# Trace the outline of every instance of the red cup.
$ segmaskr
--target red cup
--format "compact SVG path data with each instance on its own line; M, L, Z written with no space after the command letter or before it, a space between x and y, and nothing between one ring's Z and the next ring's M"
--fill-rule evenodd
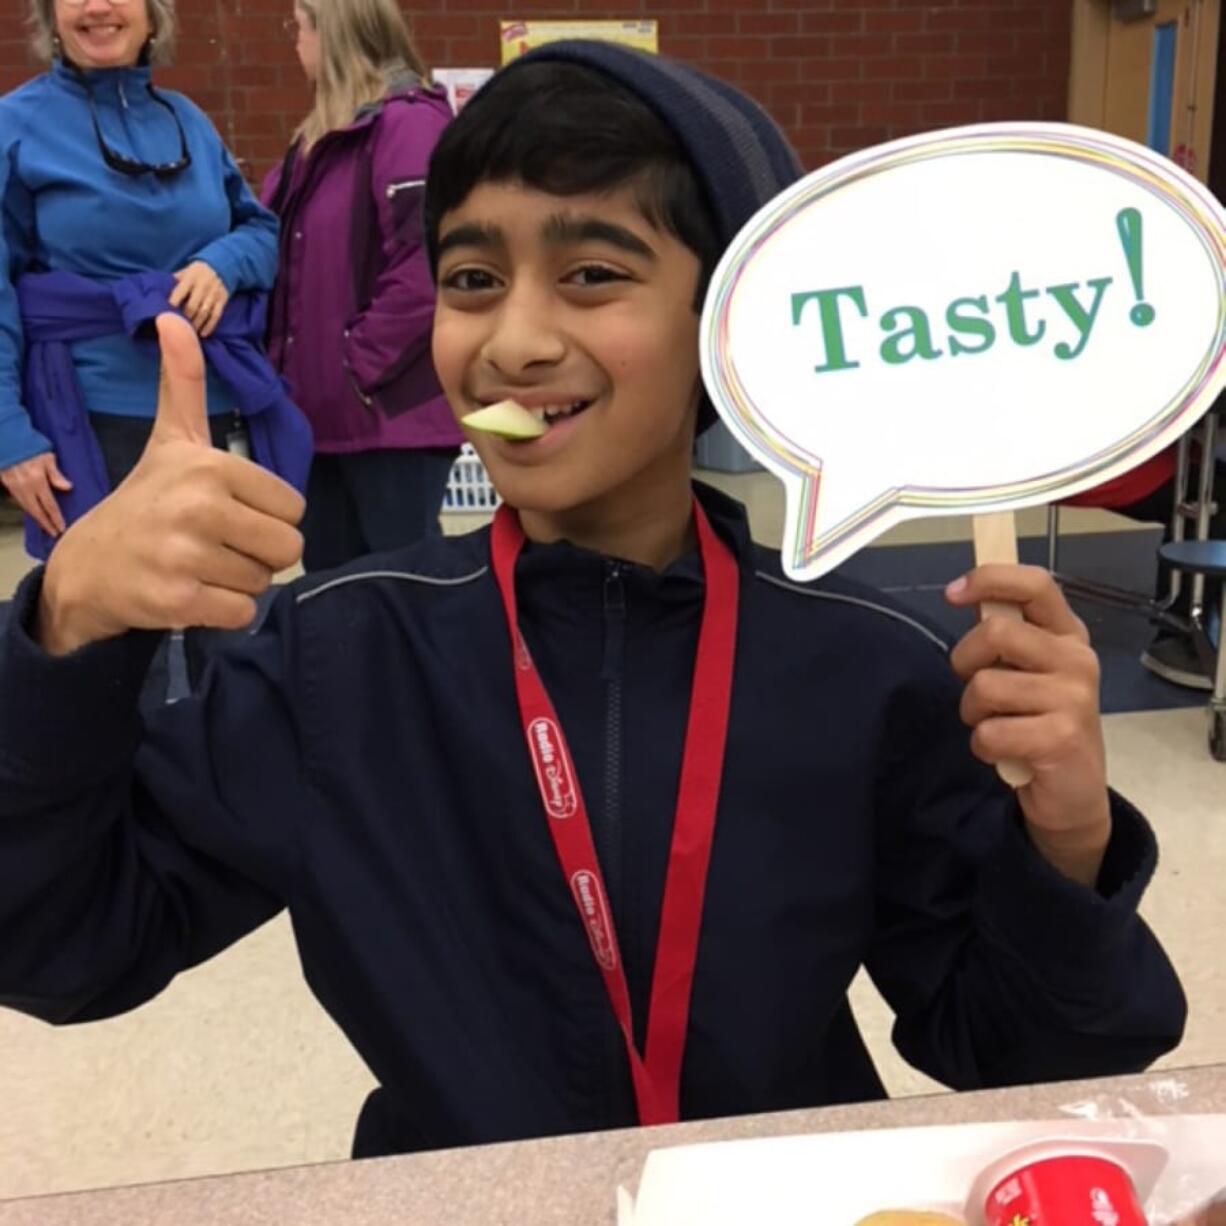
M995 1183L985 1200L984 1217L989 1226L1148 1226L1130 1175L1123 1166L1102 1156L1071 1153L1034 1160L1016 1169Z

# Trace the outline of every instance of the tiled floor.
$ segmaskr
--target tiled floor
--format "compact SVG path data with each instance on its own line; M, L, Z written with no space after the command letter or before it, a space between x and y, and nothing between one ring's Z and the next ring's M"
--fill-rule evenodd
M303 986L287 922L280 918L209 964L181 977L156 1001L126 1018L58 1032L12 1013L0 1013L0 1197L335 1159L345 1156L356 1108L370 1083L369 1075ZM1226 1061L1226 961L1219 952L1226 919L1226 768L1212 761L1206 752L1204 711L1188 709L1109 716L1107 725L1112 781L1150 814L1162 843L1164 859L1144 909L1180 968L1193 1006L1186 1041L1165 1065ZM889 1048L889 1013L866 982L853 992L857 1013L892 1093L906 1094L930 1087ZM778 541L782 503L772 479L735 477L722 479L749 503L757 537ZM0 598L5 598L26 566L15 532L0 530ZM909 526L891 536L892 543L963 539L966 522L951 520ZM1069 533L1127 528L1116 517L1088 513L1064 521ZM1022 522L1023 533L1041 534L1042 514L1027 514Z

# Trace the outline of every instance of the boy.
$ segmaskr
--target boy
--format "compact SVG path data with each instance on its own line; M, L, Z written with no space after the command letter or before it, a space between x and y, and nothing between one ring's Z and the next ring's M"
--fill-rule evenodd
M894 1041L914 1064L957 1088L1138 1069L1178 1041L1186 1009L1175 973L1134 909L1157 856L1144 819L1106 789L1093 657L1083 629L1045 573L986 567L953 588L957 604L1004 599L1023 605L1026 624L987 620L953 650L901 610L839 579L796 587L749 538L742 508L689 480L695 422L710 419L697 372L697 314L707 276L739 225L798 173L784 138L749 100L683 66L592 43L546 47L500 73L445 134L431 167L424 217L439 286L434 362L456 415L512 398L550 424L537 441L475 440L507 506L491 532L432 542L290 588L261 632L216 663L199 694L139 726L135 699L153 641L138 630L185 624L242 626L275 571L294 559L299 501L265 473L202 447L198 356L188 331L163 320L165 387L156 438L133 479L71 532L19 595L0 671L0 1001L58 1022L94 1019L132 1007L288 905L308 982L381 1081L360 1117L354 1150L362 1155L855 1100L883 1094L845 999L851 977L865 963L898 1015ZM1036 778L1015 800L970 752L986 761L1025 759Z

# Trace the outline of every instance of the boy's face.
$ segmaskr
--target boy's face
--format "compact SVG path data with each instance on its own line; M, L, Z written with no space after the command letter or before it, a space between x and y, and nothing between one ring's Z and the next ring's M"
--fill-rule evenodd
M559 197L514 184L483 183L442 219L439 231L438 303L433 334L433 358L442 386L457 417L508 398L534 410L548 409L549 430L542 438L518 443L481 434L473 441L498 491L513 507L548 515L603 507L613 499L650 499L655 483L688 482L699 388L698 317L694 309L700 261L682 242L646 221L630 187L605 194Z

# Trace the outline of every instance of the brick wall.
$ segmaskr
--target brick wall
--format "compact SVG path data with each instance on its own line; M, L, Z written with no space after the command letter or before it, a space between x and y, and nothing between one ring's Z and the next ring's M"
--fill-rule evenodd
M651 16L659 19L662 51L702 66L751 92L785 125L807 165L812 168L855 148L930 128L997 119L1062 119L1065 111L1072 4L1067 0L559 0L511 0L501 9L484 0L419 0L407 3L424 56L431 65L476 66L496 64L498 20L503 17L578 18ZM162 75L164 83L184 90L209 111L253 179L282 154L288 133L308 102L284 23L292 0L179 0L183 33L178 67ZM19 22L6 18L0 31L0 92L30 74Z

